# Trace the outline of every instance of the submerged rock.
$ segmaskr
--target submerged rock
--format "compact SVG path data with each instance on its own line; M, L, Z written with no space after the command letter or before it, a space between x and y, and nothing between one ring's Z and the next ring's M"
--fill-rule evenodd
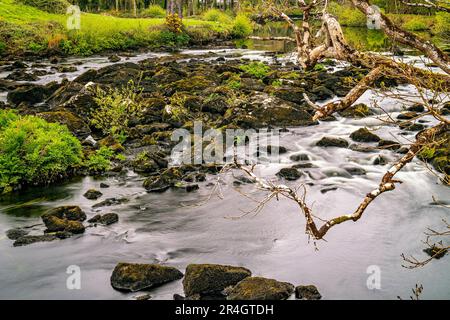
M248 277L237 284L237 285L227 292L228 293L227 300L284 300L288 298L294 291L294 285L286 282L280 282L273 279L269 279L261 277Z
M114 55L109 56L108 59L109 61L114 63L117 62L121 61L121 58L117 55L114 54Z
M317 146L326 147L330 147L347 148L349 145L348 141L342 138L334 137L323 137L321 140L316 143Z
M350 107L345 110L340 112L340 115L344 117L355 118L363 118L373 114L373 113L368 106L362 103L358 104L356 104Z
M352 133L350 136L351 139L357 142L377 142L381 140L380 137L370 131L366 128L360 128Z
M95 200L99 198L103 195L100 191L94 189L90 189L83 195L84 197L90 200Z
M320 300L322 297L318 290L316 286L312 285L300 285L295 288L295 296L297 299L312 300Z
M397 142L389 140L380 140L378 144L378 147L382 149L397 150L402 146Z
M295 168L284 168L280 170L276 175L290 181L294 181L299 179L303 174L298 170Z
M297 162L302 161L306 161L310 160L310 157L306 154L301 153L299 154L294 154L290 156L290 160Z
M43 242L48 242L53 241L58 239L56 236L52 235L26 235L17 239L13 244L14 247L21 246L29 245L34 243Z
M92 208L98 208L108 206L120 205L121 204L130 201L126 198L109 198L102 201L93 205Z
M138 291L146 289L182 278L183 274L178 269L171 267L163 266L155 264L144 264L120 263L114 269L110 279L112 287L118 290L131 291Z
M245 268L241 267L211 264L192 264L187 266L185 276L183 280L183 286L186 296L192 296L198 294L203 295L220 294L226 287L235 285L242 280L250 276L251 276L251 271Z
M16 229L11 229L7 231L6 232L6 236L11 240L16 240L28 234L29 232L29 231L19 228L14 228Z
M102 215L98 214L96 215L92 218L87 221L90 223L99 223L105 225L109 225L118 222L119 218L119 216L115 213L109 213Z

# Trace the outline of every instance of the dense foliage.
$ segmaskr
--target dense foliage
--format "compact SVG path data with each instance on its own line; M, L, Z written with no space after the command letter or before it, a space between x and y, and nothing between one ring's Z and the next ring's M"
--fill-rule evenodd
M82 151L80 142L70 133L66 126L47 122L40 118L32 116L18 116L15 112L7 110L0 110L0 192L8 192L17 187L23 185L46 184L66 176L69 169L74 168L82 164Z

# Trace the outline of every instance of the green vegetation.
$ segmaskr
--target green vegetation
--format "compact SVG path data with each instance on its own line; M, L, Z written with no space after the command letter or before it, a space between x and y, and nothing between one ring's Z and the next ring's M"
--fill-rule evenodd
M267 76L270 71L270 67L260 62L252 62L248 64L240 66L240 69L249 74L259 79L261 79Z
M166 15L166 10L164 10L161 6L157 5L151 5L141 13L141 16L147 18L164 18Z
M183 19L184 30L181 35L173 35L166 25L164 18L121 18L103 15L86 13L81 13L81 30L67 30L66 26L67 20L67 15L46 12L33 7L17 3L13 0L1 0L0 11L0 53L18 55L28 52L41 53L58 53L72 55L91 55L106 50L121 50L142 47L153 48L163 46L171 46L186 45L192 36L197 41L206 41L213 38L225 38L229 36L236 25L232 20L229 24L193 19ZM240 32L233 33L236 37Z
M68 1L64 0L18 0L18 2L22 3L25 5L31 6L50 13L56 13L65 14L67 9L70 4Z
M85 164L88 169L92 172L96 172L97 173L106 171L111 168L111 160L115 158L115 152L111 147L103 146L97 150L89 156Z
M143 111L144 107L141 103L140 95L142 90L131 81L130 81L127 86L119 88L104 90L98 87L95 90L95 97L94 99L98 106L91 114L91 124L97 128L102 130L104 134L118 137L127 133L128 131L128 124L130 120L141 115Z
M228 24L232 22L232 18L224 12L217 9L210 9L206 11L202 15L204 20L209 21L224 23L226 23Z
M332 2L329 7L330 13L331 13L337 16L339 21L342 26L353 27L363 27L367 25L367 19L365 15L355 8L348 6Z
M436 14L436 22L433 29L437 34L440 34L447 37L450 37L450 13L442 12L440 12Z
M66 126L47 122L40 118L32 116L19 116L14 111L6 110L0 110L0 192L7 193L23 185L47 184L66 176L68 170L82 165L82 151L80 142L70 133Z
M253 30L252 22L251 21L246 15L240 14L238 15L237 15L234 21L232 29L232 35L237 38L243 38L248 36L252 34Z

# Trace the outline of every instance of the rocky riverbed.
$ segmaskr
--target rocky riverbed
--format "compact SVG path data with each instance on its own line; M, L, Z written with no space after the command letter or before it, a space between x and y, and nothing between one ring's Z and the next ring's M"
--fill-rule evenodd
M257 167L258 174L272 180L294 185L302 183L308 186L308 198L320 216L329 217L354 209L362 197L374 187L391 162L404 154L404 145L420 130L433 124L432 118L402 127L385 125L382 120L384 113L370 105L370 91L352 109L318 123L310 119L315 110L304 101L304 92L315 102L322 103L344 96L367 71L328 61L322 70L301 73L290 58L269 53L244 50L216 50L212 51L187 51L176 54L149 54L121 57L2 63L0 89L3 93L2 108L12 107L23 114L33 114L52 122L64 123L83 144L87 154L103 144L126 156L105 173L78 172L72 181L38 190L32 188L4 198L0 204L0 231L9 237L1 241L3 271L1 297L134 298L135 294L112 290L109 283L111 274L119 274L117 263L155 264L179 268L168 273L171 282L162 286L143 285L154 299L172 299L174 293L189 297L205 293L221 294L224 289L228 298L248 298L241 295L253 288L255 297L270 293L257 291L265 287L280 288L273 298L293 297L294 285L316 285L324 298L392 298L405 293L419 280L430 287L429 297L444 297L448 286L440 277L442 266L429 265L427 271L402 269L400 253L421 253L420 234L428 227L438 226L447 209L439 205L448 201L448 189L417 160L398 176L406 182L394 192L379 199L364 218L355 225L346 225L330 234L327 242L319 243L317 253L304 234L304 221L295 205L288 201L272 202L259 215L233 219L223 219L241 215L254 204L240 194L246 193L259 198L263 196L242 173L236 172L223 176L223 199L210 198L221 167L209 165L185 166L169 169L169 156L174 143L169 136L178 128L192 129L195 121L201 120L207 128L281 128L279 161ZM97 107L90 87L98 84L101 88L126 86L132 79L143 88L144 116L131 120L129 134L123 143L107 136L90 124L91 111ZM253 273L215 289L197 292L187 283L192 263L215 263L249 268ZM418 104L408 106L386 98L380 105L392 117L402 122L424 111ZM367 267L378 264L383 272L383 290L372 291L366 288ZM80 265L83 277L81 291L65 289L66 267ZM251 60L266 62L270 68L262 78L241 69ZM431 158L430 163L444 172L449 166L440 159ZM318 296L312 288L300 288L298 295ZM114 288L123 289L123 281L112 280ZM388 85L414 90L408 86L386 81ZM167 105L175 105L178 112L168 112Z

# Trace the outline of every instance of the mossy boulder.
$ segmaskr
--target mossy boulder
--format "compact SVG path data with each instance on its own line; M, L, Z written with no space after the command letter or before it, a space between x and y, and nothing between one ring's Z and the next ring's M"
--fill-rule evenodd
M168 95L172 95L176 92L181 91L193 93L194 92L200 92L216 85L217 84L203 76L194 76L171 83L165 87L165 90Z
M328 136L324 137L316 143L317 146L324 147L330 147L347 148L349 145L348 141L342 138L334 137L326 137Z
M293 181L297 180L303 175L300 171L295 168L282 168L276 175L289 181Z
M46 231L47 233L54 232L62 231L69 232L75 234L79 234L84 232L85 228L82 223L78 221L74 221L66 219L62 219L55 216L43 216L42 219L47 228Z
M363 118L368 116L373 115L373 113L368 106L362 103L358 104L356 104L350 107L343 111L339 112L340 115L344 117L353 118Z
M183 275L178 269L171 267L154 264L119 263L114 269L110 279L111 284L114 289L133 292L151 288L162 284L183 278Z
M94 189L89 189L83 196L88 199L91 200L95 200L99 198L103 195L102 192L99 191Z
M366 128L361 128L351 133L350 138L355 141L358 142L377 142L381 140L380 137L370 131Z
M79 207L75 206L64 206L52 209L48 211L41 217L46 227L47 227L46 232L55 232L64 231L76 234L83 233L85 230L85 228L81 222L86 219L86 214Z
M6 235L8 239L12 240L16 240L28 234L30 232L24 229L18 228L14 228L16 229L11 229L7 231L6 230Z
M43 86L44 85L29 84L25 84L16 88L8 93L7 97L7 101L13 105L18 105L24 103L31 105L42 102L54 92L52 91L57 89L50 84Z
M91 131L89 127L85 121L73 113L68 111L54 111L50 112L43 112L36 115L44 119L49 122L58 123L64 125L66 125L69 130L77 137L84 138L90 135Z
M241 267L211 264L192 264L187 266L185 277L183 280L183 285L186 296L192 296L197 294L204 295L218 294L219 293L229 286L235 285L242 280L251 276L251 271L245 268Z
M54 235L25 235L25 236L18 238L13 244L14 247L29 245L34 243L43 242L48 242L53 241L59 239Z
M312 285L300 285L295 288L295 296L297 299L312 300L320 300L322 297L318 290L316 286Z
M143 184L144 188L151 192L162 192L174 186L178 182L182 180L182 174L177 168L173 167L167 169L157 176L153 176L146 179Z
M225 115L225 120L238 126L244 128L258 128L270 126L302 126L316 124L312 120L311 114L309 112L310 110L304 106L300 106L267 94L268 93L254 93L241 102L239 106L229 110Z
M240 282L228 292L227 300L284 300L288 298L294 291L294 287L292 284L285 282L280 282L273 279L269 279L261 277L248 277Z
M378 143L378 147L381 149L396 150L398 150L401 146L398 142L394 141L381 139Z
M118 222L119 218L118 214L114 213L109 213L102 215L98 214L96 215L92 218L87 221L90 223L108 225Z
M80 207L76 206L62 206L60 207L54 208L47 211L44 215L45 216L53 216L57 217L61 219L66 219L74 221L83 221L87 218L85 213Z

